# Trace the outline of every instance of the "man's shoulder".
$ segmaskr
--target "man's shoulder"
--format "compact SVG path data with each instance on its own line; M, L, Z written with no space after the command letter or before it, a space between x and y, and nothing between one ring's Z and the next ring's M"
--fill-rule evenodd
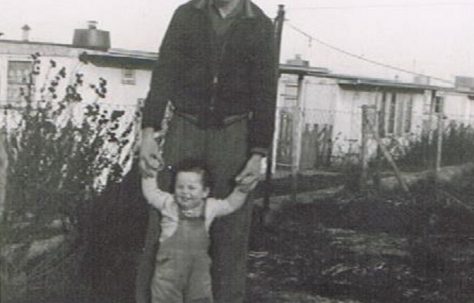
M182 4L176 8L175 13L179 15L184 16L198 12L204 7L205 0L190 0ZM252 1L244 0L242 1L248 1L248 5L250 6L251 14L253 14L254 18L265 25L271 26L273 24L271 18L269 18L261 8L256 4Z
M205 0L190 0L178 6L176 10L178 11L182 11L197 10L201 7L203 6L203 1Z
M190 0L178 6L175 10L175 15L181 16L185 16L193 13L199 10L196 7L196 0Z
M257 5L251 1L249 3L252 11L254 15L254 20L256 20L259 28L265 32L271 31L273 27L273 23L271 18L267 16L263 10Z
M255 15L256 17L267 20L271 21L270 19L262 9L256 4L252 1L249 1L249 4L252 11Z

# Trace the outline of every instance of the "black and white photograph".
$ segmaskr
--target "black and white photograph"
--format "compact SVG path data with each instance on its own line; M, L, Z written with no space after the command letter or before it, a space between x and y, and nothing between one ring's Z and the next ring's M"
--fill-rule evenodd
M0 303L474 303L474 0L124 0L0 0Z

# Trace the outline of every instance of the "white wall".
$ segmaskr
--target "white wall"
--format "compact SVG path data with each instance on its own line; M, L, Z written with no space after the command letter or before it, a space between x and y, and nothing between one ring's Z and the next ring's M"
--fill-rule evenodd
M101 101L109 102L118 105L136 105L139 98L145 98L148 90L151 76L151 70L135 69L135 85L122 84L122 68L102 67L96 66L90 63L86 64L79 63L78 56L85 50L81 49L58 45L27 44L0 42L0 101L6 101L7 83L7 65L9 60L32 61L31 54L38 52L41 54L41 74L37 79L42 84L46 78L54 79L54 70L47 74L50 60L55 60L57 64L56 73L61 67L65 67L68 76L73 76L77 71L84 74L85 85L98 83L99 76L106 79L108 91L106 99ZM88 96L88 88L84 87L83 92ZM69 81L61 81L64 87ZM57 91L61 91L60 87Z
M96 66L90 63L86 64L81 63L77 57L84 50L61 46L17 44L0 49L0 101L6 102L7 96L7 68L9 60L31 60L31 54L37 52L41 53L41 72L36 81L36 100L40 99L41 94L48 96L48 93L41 93L40 89L47 86L50 81L54 79L61 67L66 67L66 79L61 79L57 88L58 101L64 96L66 86L74 82L76 72L83 74L84 84L78 89L83 98L82 102L71 108L71 113L77 120L81 121L85 106L97 100L105 108L109 109L109 114L114 110L122 110L126 113L121 120L120 131L136 118L135 114L139 105L139 99L144 99L148 91L151 75L151 70L135 70L135 84L122 84L122 68L102 67ZM9 110L5 116L5 110L0 110L0 126L6 125L10 128L16 126L20 120L16 110ZM99 98L90 87L91 84L99 85L99 77L107 80L107 91L105 99ZM140 125L136 124L134 129L129 136L130 142L138 134ZM128 144L122 153L124 156L131 152L132 145ZM54 60L57 68L51 68L50 60ZM130 168L130 161L125 169Z
M339 96L339 92L338 87L334 79L311 77L306 77L304 81L304 86L302 108L304 108L304 123L309 124L326 124L333 125L337 103Z
M143 99L146 97L149 87L151 75L151 71L147 70L141 70L135 69L135 84L122 84L122 68L103 67L99 67L89 64L80 69L91 84L92 83L98 83L98 79L101 77L107 80L107 91L106 98L101 101L117 105L128 106L136 106L139 99Z
M473 123L471 115L471 100L469 100L468 96L464 94L448 93L446 95L445 93L444 111L446 118L447 116L447 121L455 121L459 123L467 124L471 124Z
M340 91L338 100L337 101L336 114L333 133L333 156L339 156L348 153L359 153L359 147L362 135L362 105L376 105L379 94L378 92L372 92L344 89L337 87Z

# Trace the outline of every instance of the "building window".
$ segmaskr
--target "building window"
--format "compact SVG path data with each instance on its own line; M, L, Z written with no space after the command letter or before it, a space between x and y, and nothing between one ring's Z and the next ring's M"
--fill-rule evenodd
M145 104L145 98L138 98L137 101L138 106L140 109L144 109L143 108Z
M403 135L404 131L404 127L406 115L405 111L407 104L407 100L404 98L399 99L397 103L396 110L397 111L396 116L397 121L396 122L396 135L401 136L399 135Z
M286 83L285 86L284 96L285 100L291 100L296 101L298 96L298 85L295 83Z
M23 101L24 97L27 92L27 87L29 82L30 76L32 69L32 62L28 61L9 61L7 69L7 103L12 105L16 104L17 105Z
M395 93L384 93L382 98L379 129L381 136L388 134L400 136L411 131L412 123L413 100L413 96L409 96L408 98L403 98L403 95L398 95Z
M122 69L122 84L133 85L135 85L136 82L135 77L135 70L133 69Z
M433 100L432 98L432 102L434 102L434 106L432 108L434 109L434 113L440 113L441 111L441 102L443 99L443 97L441 96L436 96Z

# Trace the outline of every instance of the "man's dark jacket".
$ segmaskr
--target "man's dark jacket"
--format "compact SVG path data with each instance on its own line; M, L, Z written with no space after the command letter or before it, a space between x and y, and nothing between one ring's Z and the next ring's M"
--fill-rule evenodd
M143 120L143 128L152 127L159 130L168 100L172 102L178 111L197 116L203 125L211 121L217 125L226 117L238 114L251 113L249 133L249 145L251 149L268 148L271 143L274 126L276 79L276 66L272 22L259 8L248 0L244 0L243 10L226 34L221 50L216 46L217 40L208 13L208 0L193 0L177 8L159 50L159 58L154 68L150 90L145 104Z

